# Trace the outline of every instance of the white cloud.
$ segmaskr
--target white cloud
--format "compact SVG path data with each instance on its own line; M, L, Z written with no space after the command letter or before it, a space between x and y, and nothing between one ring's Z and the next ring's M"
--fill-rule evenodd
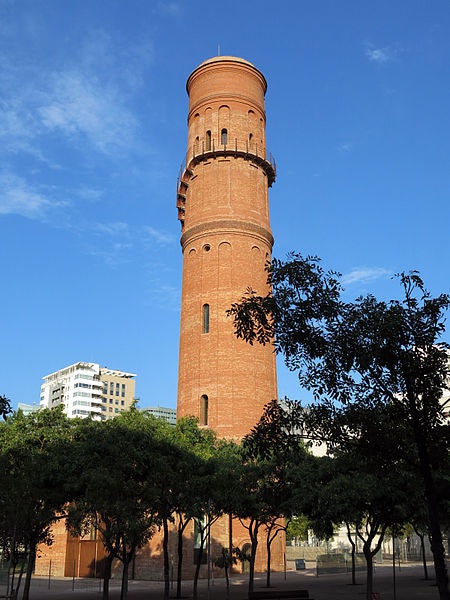
M88 33L80 48L80 69L85 73L95 74L99 78L109 74L120 87L130 93L140 88L145 82L145 73L156 57L152 41L147 37L140 39L134 39L131 45L128 40L112 39L107 32L100 30L95 30Z
M344 142L338 145L338 152L342 154L345 154L351 152L353 149L353 144L350 142Z
M119 221L114 222L101 222L91 225L85 225L86 230L94 233L101 237L94 239L102 241L94 241L93 237L89 235L89 245L86 250L91 255L96 257L112 268L118 267L131 261L143 251L147 253L149 245L151 242L155 251L157 246L159 252L164 253L164 247L173 244L175 240L174 236L165 233L149 226L139 227L135 228L127 222ZM157 270L159 275L161 271L161 266ZM80 231L84 228L80 225Z
M379 64L383 64L388 62L392 60L392 53L388 47L380 48L376 48L371 45L366 47L365 53L369 60L369 61L374 62Z
M48 193L44 193L38 189L34 189L23 179L11 173L0 173L0 214L4 215L15 214L34 219L38 219L43 218L50 209L67 205L66 201L57 200L53 198Z
M171 17L177 17L181 15L183 11L183 8L181 2L171 1L167 1L163 2L158 2L158 9L160 13L165 14Z
M150 305L154 307L156 306L165 310L169 310L179 312L180 304L180 288L169 284L157 278L151 282L151 286L149 288L147 296Z
M132 258L130 255L131 244L123 242L118 242L113 244L110 248L104 248L100 249L94 248L87 249L90 255L99 259L111 268L117 268L129 263Z
M392 276L392 272L384 268L378 267L370 267L366 268L357 268L353 269L342 277L342 283L345 285L349 285L357 283L367 283L367 282L382 278L390 277Z
M119 235L123 236L128 234L129 230L128 224L123 222L116 222L112 223L98 223L96 226L96 230L101 233L109 235Z
M46 102L41 105L38 110L43 126L50 131L58 131L73 140L79 137L86 138L95 148L106 154L113 154L118 151L123 151L133 145L133 139L137 124L134 116L124 105L118 93L113 88L101 86L95 79L90 79L80 72L71 71L54 74L52 78L52 86L47 95Z
M100 189L83 186L78 190L77 195L80 199L92 202L95 202L102 198L104 192Z
M165 232L156 229L150 226L146 226L144 229L144 234L148 238L162 245L171 244L175 241L174 235L165 233Z

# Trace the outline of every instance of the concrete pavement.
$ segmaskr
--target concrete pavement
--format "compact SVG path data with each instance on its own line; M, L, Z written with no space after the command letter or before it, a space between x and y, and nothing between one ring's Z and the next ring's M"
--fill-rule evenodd
M357 572L357 585L352 586L350 574L316 575L315 569L311 567L301 571L288 571L285 578L283 573L272 573L272 584L273 588L300 589L308 589L311 600L365 600L365 572ZM423 571L420 565L401 565L400 569L396 568L396 588L394 597L392 566L383 564L376 567L374 579L374 591L379 593L378 600L438 600L438 592L433 579L426 582L423 578ZM34 577L30 596L32 600L101 600L100 584L98 580L88 579L73 581L69 578L54 578L50 582L44 578ZM130 581L128 599L133 600L161 600L163 596L163 582ZM215 579L208 584L205 580L199 581L198 600L225 600L227 597L224 579ZM248 581L246 576L234 575L231 581L230 600L246 600ZM110 598L116 600L120 599L120 581L112 579ZM192 598L192 581L185 581L183 585L182 592L183 598ZM265 575L257 575L255 581L255 589L265 589ZM175 583L170 592L170 597L175 598ZM433 578L433 569L429 566L429 575Z

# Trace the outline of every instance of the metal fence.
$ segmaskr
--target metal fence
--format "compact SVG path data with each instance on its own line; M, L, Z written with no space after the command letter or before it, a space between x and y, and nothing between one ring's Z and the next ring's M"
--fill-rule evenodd
M332 554L326 554L318 555L316 561L316 574L318 575L337 573L347 573L352 571L352 558L350 553L334 553ZM364 555L358 552L355 556L355 569L359 571L366 569L366 563Z

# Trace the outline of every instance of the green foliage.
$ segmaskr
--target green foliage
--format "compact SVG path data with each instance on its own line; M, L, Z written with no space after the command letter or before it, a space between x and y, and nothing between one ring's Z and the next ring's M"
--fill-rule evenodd
M237 564L238 560L242 560L242 553L239 548L233 548L232 555L227 548L221 548L221 554L215 559L214 563L217 567L222 569L229 568L234 565ZM248 557L245 558L248 559Z
M286 534L287 540L298 539L304 541L308 541L308 530L312 528L310 521L306 515L301 514L292 516L287 526Z
M9 398L8 399L6 395L0 395L0 417L2 417L5 421L9 414L10 415L12 411L11 406L11 402Z
M9 558L12 564L16 564L23 555L27 555L28 569L25 582L24 599L28 597L29 586L37 545L41 543L51 544L51 526L62 513L69 494L71 473L71 441L73 437L73 422L66 418L61 409L47 409L26 416L19 412L0 425L0 532L3 554Z
M416 498L425 498L439 591L442 599L449 597L440 521L448 508L444 493L448 493L448 483L438 464L448 464L450 436L442 397L449 384L449 346L441 340L445 330L445 314L450 304L450 297L446 293L432 298L416 271L398 274L402 295L400 300L380 301L370 294L348 303L342 300L338 273L324 271L317 258L291 254L285 262L274 260L268 271L272 292L265 297L258 297L252 290L228 311L235 321L236 334L250 343L274 343L276 350L283 353L288 368L298 371L300 385L312 392L318 406L310 411L309 425L312 436L320 435L334 453L347 452L347 459L363 457L365 462L358 471L362 473L369 467L369 474L378 477L377 460L384 464L386 455L391 462L386 467L386 486L391 486L387 474L398 469L398 461L407 468L416 484ZM357 494L371 498L371 518L377 502L376 485L363 477L364 488ZM383 515L384 520L402 520L402 515ZM396 431L391 425L392 421L398 425Z

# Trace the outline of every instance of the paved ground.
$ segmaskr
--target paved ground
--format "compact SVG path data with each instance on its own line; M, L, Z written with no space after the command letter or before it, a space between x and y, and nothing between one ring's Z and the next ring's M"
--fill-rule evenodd
M351 576L346 574L322 575L317 577L313 568L308 568L302 571L288 571L286 575L278 573L272 575L272 586L276 588L297 589L307 589L312 600L365 600L364 572L357 572L357 586L351 585ZM418 565L405 565L396 570L396 587L394 596L392 565L381 565L376 567L374 582L374 591L379 593L379 600L438 600L438 592L433 580L427 581L423 580L423 569ZM49 583L45 578L34 578L31 590L31 600L101 600L98 580L88 580L54 579ZM163 596L163 586L161 582L130 581L128 599L133 600L161 600ZM198 600L223 600L227 598L224 579L216 579L210 583L209 589L206 581L199 581ZM244 600L247 596L247 579L243 576L233 576L231 583L230 600ZM119 581L112 580L110 600L118 600L120 596ZM188 581L183 584L183 598L192 598L192 582ZM258 575L255 584L255 589L265 589L265 577ZM175 598L175 589L171 588L170 597ZM433 571L430 566L429 573L433 577Z

